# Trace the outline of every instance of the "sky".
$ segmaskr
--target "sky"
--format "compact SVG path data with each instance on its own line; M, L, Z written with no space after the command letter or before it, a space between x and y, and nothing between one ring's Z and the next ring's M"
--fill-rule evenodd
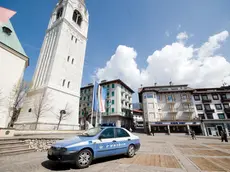
M159 85L167 84L171 81L175 84L188 84L192 87L203 87L220 86L225 82L230 85L230 41L229 37L230 27L230 0L176 0L172 1L164 0L85 0L89 14L89 25L88 38L83 75L82 86L86 85L92 81L92 77L95 76L100 80L108 79L107 80L120 78L126 83L136 92L141 85L145 86L149 86L155 83ZM30 64L25 73L25 80L30 81L33 75L39 53L51 13L58 0L0 0L0 5L18 12L11 20L23 47L30 59Z

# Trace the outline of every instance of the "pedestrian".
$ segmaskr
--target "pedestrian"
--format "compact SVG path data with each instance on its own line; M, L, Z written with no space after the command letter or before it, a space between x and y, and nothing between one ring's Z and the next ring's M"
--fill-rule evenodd
M193 140L196 139L195 132L194 130L191 130L191 135Z
M224 132L222 130L220 134L221 136L221 142L223 142L224 138Z
M224 138L225 142L228 142L227 134L225 130L224 132Z

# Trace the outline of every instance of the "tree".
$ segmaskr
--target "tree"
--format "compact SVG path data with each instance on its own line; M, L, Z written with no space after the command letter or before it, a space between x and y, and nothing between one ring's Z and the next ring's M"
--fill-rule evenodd
M60 110L60 111L56 116L58 120L57 129L58 131L61 121L66 120L68 117L68 115L69 117L72 112L69 107L69 105L67 102L66 105L64 109Z
M50 111L51 111L52 107L49 105L48 100L49 94L50 96L49 92L46 92L46 90L43 90L41 94L40 92L40 95L35 99L33 108L33 112L36 118L35 129L36 131L38 123L38 122L41 117L44 116L44 113Z
M19 81L13 88L11 94L9 98L9 112L8 112L10 120L9 119L8 127L13 127L14 124L18 118L20 112L24 99L26 96L30 88L31 84L23 80L19 80Z

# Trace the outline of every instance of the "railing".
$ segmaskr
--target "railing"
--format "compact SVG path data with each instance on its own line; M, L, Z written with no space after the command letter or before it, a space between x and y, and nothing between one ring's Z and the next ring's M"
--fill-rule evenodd
M210 99L205 99L207 100L202 99L202 103L211 103L213 101Z
M230 98L223 98L222 96L221 101L222 102L230 102Z
M205 112L208 113L214 113L216 111L213 109L205 109Z

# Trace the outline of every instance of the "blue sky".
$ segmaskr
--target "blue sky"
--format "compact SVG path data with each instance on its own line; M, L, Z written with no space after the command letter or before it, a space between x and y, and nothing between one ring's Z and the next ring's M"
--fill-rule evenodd
M172 1L166 0L86 0L87 7L90 15L89 24L88 40L86 54L82 86L90 82L91 76L97 68L103 68L114 53L119 45L124 45L128 47L133 47L137 53L136 63L139 69L146 68L148 64L146 61L147 57L153 54L155 50L159 50L175 41L178 33L185 31L193 36L188 39L187 44L196 46L200 46L207 41L209 37L225 30L230 31L230 0L189 0L191 1L179 0ZM25 80L30 80L33 75L40 49L49 20L51 13L58 0L1 0L0 5L18 12L11 20L19 38L27 54L30 58L30 66L26 69L25 76ZM225 44L217 51L221 54L229 61L230 55L229 40L226 40ZM170 36L165 36L167 31Z

